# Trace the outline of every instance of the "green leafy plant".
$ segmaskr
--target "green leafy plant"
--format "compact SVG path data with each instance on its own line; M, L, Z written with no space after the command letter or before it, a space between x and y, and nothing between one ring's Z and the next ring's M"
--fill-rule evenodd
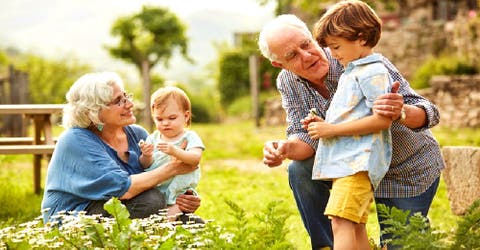
M478 69L477 69L463 58L447 56L441 57L428 59L414 74L412 79L410 82L411 86L415 89L421 89L430 87L429 82L432 76L437 75L470 75L478 73Z
M391 234L393 238L386 243L392 246L399 246L403 249L423 250L426 249L480 249L480 200L476 200L471 206L463 217L458 222L457 230L452 230L453 234L431 227L429 220L418 213L410 216L410 211L403 211L396 208L383 205L378 206L378 211L385 220L383 221L388 227L381 234Z
M410 211L405 211L392 207L388 207L382 204L378 205L378 209L379 214L386 219L382 222L388 227L382 231L382 234L391 234L393 238L385 242L389 245L396 246L400 246L405 249L446 249L445 236L447 235L443 232L432 229L428 219L417 213L410 216Z
M458 223L458 226L454 236L454 243L451 249L480 249L480 200L476 200L467 211L465 215L462 217Z

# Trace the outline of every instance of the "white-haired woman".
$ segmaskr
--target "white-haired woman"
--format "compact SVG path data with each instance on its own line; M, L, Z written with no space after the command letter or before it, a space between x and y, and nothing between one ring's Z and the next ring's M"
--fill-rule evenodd
M89 214L101 214L108 216L107 212L103 209L103 204L112 197L118 197L127 208L132 218L143 218L155 213L166 207L166 197L153 187L176 175L183 174L193 171L197 166L190 166L179 161L171 161L164 167L145 173L139 162L140 148L137 144L148 136L148 132L143 128L134 124L136 119L133 113L133 107L132 96L125 92L122 79L115 73L111 72L86 73L74 83L66 95L67 103L63 113L62 124L66 129L59 138L48 168L46 185L42 205L45 222L50 221L52 216L61 211L85 211ZM182 211L189 213L194 212L200 205L200 198L192 195L182 195L177 198L177 203Z

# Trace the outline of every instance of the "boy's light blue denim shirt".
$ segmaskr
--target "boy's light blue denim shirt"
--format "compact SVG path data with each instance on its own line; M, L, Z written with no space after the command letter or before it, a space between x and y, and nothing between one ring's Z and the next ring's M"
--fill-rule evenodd
M372 184L375 189L387 171L390 164L392 154L391 135L389 128L375 133L358 136L337 136L325 139L320 139L316 154L312 175L312 179L331 179L349 176L361 171L367 171ZM382 57L376 53L366 57L350 62L340 78L337 90L326 113L325 123L338 124L357 120L372 115L373 102L381 95L391 91L392 81L382 61Z

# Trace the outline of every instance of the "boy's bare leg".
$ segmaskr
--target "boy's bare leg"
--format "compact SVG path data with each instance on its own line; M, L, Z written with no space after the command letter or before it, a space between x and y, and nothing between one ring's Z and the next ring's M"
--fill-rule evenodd
M333 250L348 250L357 249L356 235L355 228L355 223L346 219L338 217L332 217L332 228L334 239L334 243Z
M359 250L368 250L372 248L370 248L370 244L369 242L366 228L366 224L362 223L357 223L359 224L355 224L355 232L356 236L357 246Z

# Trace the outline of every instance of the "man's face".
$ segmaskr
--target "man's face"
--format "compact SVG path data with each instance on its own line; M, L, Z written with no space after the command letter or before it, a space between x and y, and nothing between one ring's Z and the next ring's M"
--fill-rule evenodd
M290 71L314 83L323 83L324 78L328 72L329 67L328 62L323 52L316 42L301 30L292 26L285 26L272 32L268 39L270 51L277 56L277 60L271 64L274 66L280 67Z

